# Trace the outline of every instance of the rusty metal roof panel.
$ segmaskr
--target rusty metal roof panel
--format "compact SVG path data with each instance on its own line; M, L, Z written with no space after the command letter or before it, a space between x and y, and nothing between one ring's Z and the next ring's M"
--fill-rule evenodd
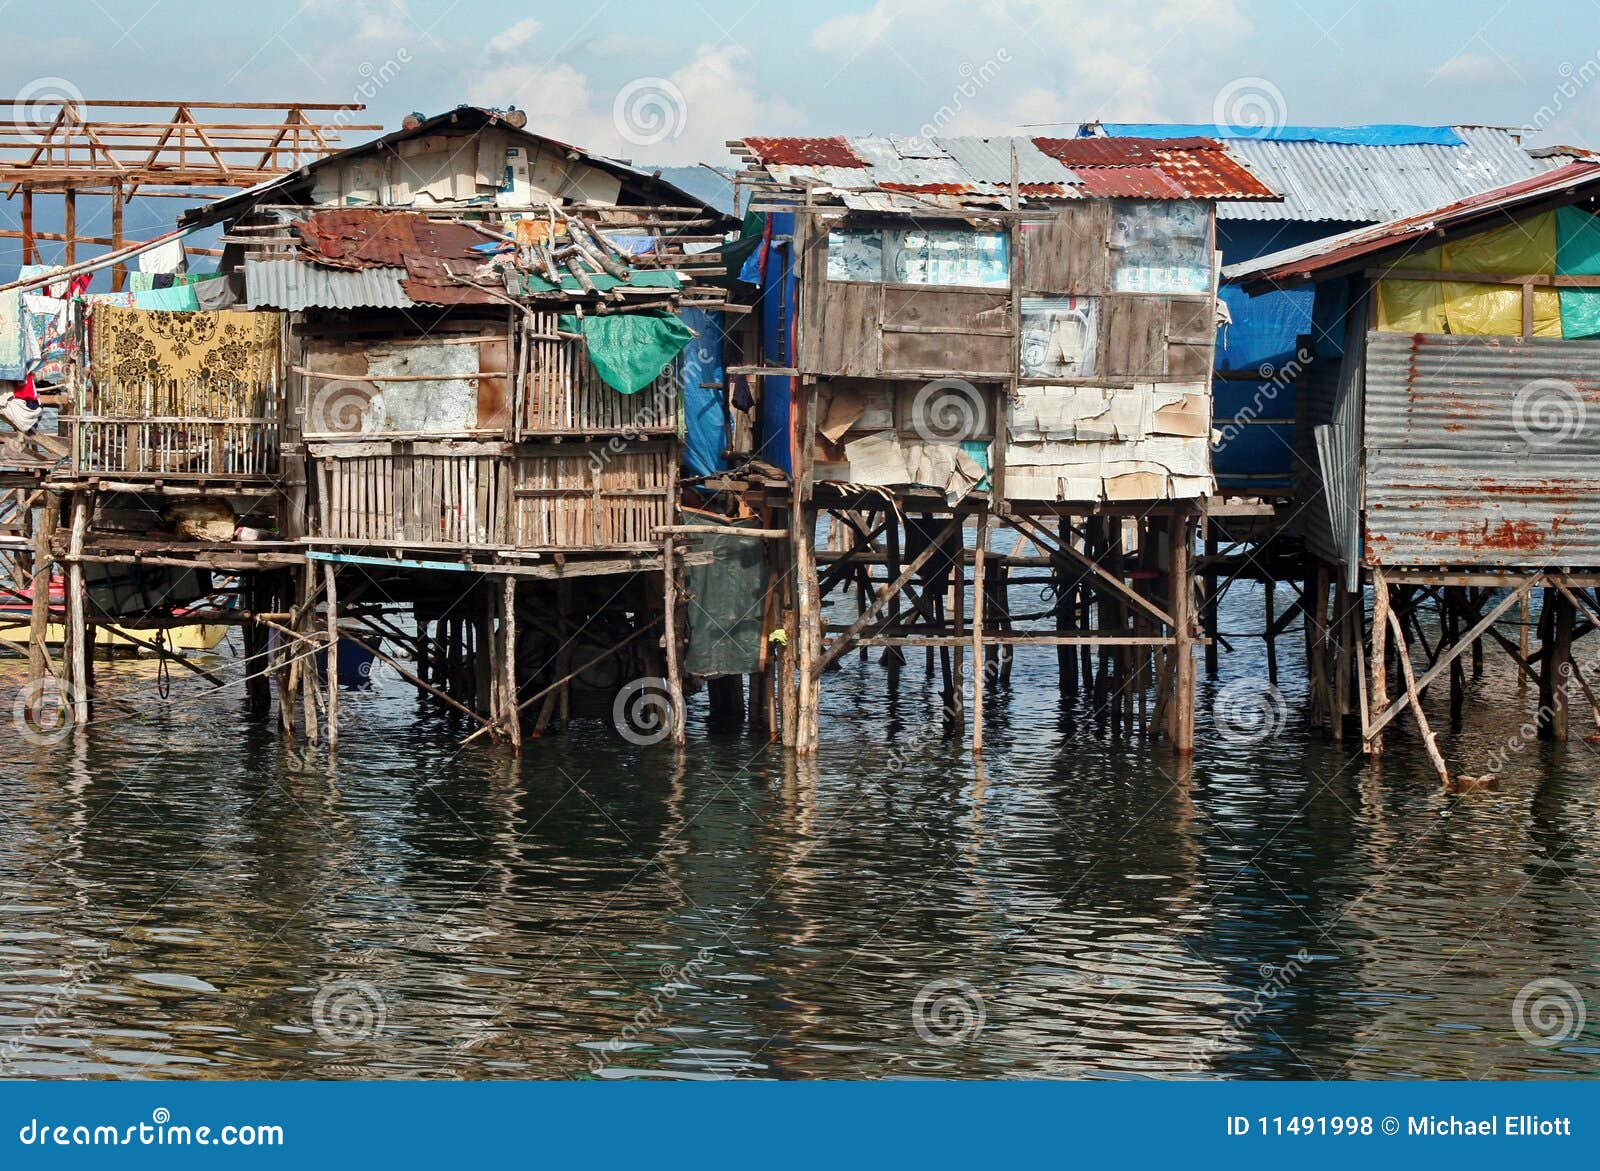
M1034 138L1034 142L1042 152L1073 169L1087 194L1107 193L1133 198L1194 198L1216 200L1273 200L1280 197L1256 176L1217 141L1200 137L1148 138L1077 137L1073 138Z
M1219 144L1209 139L1041 139L1018 137L861 136L801 139L746 138L743 143L772 178L788 186L813 185L823 194L836 194L849 206L861 206L865 193L890 192L922 197L932 206L992 206L1009 195L1015 165L1019 193L1029 201L1089 197L1222 200L1277 197ZM916 209L902 201L887 201L891 210ZM1085 159L1086 171L1070 165L1076 156Z
M408 308L417 305L406 293L402 283L408 275L404 267L373 267L349 270L328 268L299 259L270 259L245 257L246 304L249 308L294 311L309 309Z
M1600 569L1600 341L1370 333L1365 383L1366 557L1384 566L1519 569L1546 567Z
M763 165L778 165L798 167L861 168L869 165L866 160L860 157L843 136L822 137L749 137L742 140Z

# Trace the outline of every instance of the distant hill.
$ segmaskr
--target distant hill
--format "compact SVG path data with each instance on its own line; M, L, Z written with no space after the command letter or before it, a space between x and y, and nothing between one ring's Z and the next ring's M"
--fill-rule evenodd
M662 179L699 198L724 212L733 213L733 195L732 172L730 168L718 168L714 170L708 165L682 166L658 166L647 163L632 164L647 172L659 171Z

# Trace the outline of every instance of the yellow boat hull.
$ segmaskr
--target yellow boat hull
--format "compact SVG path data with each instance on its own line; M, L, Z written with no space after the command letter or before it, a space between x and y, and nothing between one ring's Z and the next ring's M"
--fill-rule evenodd
M208 652L213 650L225 639L230 627L225 625L204 624L200 625L176 627L167 631L168 645L175 652ZM96 626L95 643L98 648L112 648L120 653L153 654L113 633L116 627ZM28 626L20 625L0 628L0 640L17 645L26 645L29 637ZM46 642L54 647L64 644L64 627L58 623L52 623L47 626ZM127 633L144 642L153 642L159 632L150 630L132 630Z

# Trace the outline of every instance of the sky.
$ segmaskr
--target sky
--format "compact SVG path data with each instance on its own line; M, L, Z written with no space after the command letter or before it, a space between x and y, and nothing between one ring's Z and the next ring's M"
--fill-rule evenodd
M511 3L495 0L307 0L296 3L176 0L0 0L15 98L59 91L95 98L366 101L366 120L394 128L406 112L436 113L465 102L526 109L532 129L637 163L729 163L723 140L748 134L911 133L1012 133L1085 120L1319 124L1366 122L1479 123L1532 127L1531 142L1600 145L1600 0L1327 0L1137 0L809 0L805 4L712 0Z

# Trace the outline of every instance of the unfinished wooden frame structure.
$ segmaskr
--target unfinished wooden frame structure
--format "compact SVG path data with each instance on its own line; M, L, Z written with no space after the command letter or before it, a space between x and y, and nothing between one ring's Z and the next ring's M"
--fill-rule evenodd
M127 202L136 197L196 197L204 192L245 188L276 178L340 149L342 133L381 130L380 126L351 120L365 106L359 103L184 102L90 99L46 92L14 105L10 119L0 120L0 184L21 201L20 228L0 230L0 237L21 240L23 264L41 262L40 242L59 243L64 264L78 263L80 246L117 251L125 247L124 214ZM110 200L110 235L80 232L80 196ZM36 200L45 195L62 198L63 231L46 233L35 228ZM114 287L121 287L122 268L113 271Z

